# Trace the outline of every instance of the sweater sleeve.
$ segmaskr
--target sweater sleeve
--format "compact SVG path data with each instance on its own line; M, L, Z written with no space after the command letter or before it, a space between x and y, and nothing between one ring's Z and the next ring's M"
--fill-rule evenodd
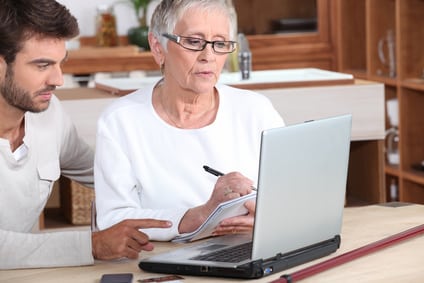
M38 268L43 267L51 267L74 266L91 265L95 262L92 255L91 234L91 230L50 232L38 233L23 233L0 230L0 269Z
M142 188L133 173L132 164L123 148L116 141L116 135L112 134L110 130L110 123L107 128L101 119L98 123L98 128L96 146L95 167L96 199L97 221L98 227L102 230L107 228L125 219L156 219L172 221L173 225L169 228L157 228L141 229L147 234L151 240L168 241L179 235L178 226L180 221L188 209L188 207L182 207L178 205L162 209L154 209L143 207L140 197Z

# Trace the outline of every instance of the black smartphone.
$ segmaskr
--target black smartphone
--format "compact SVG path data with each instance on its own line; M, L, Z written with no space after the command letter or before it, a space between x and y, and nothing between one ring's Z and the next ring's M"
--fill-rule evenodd
M132 283L133 279L133 274L131 273L117 273L115 274L106 274L102 275L100 282L101 283Z

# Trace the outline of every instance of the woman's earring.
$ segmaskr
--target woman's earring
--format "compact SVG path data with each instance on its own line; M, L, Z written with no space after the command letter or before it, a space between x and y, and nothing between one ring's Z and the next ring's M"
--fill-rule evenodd
M164 73L165 63L161 63L160 66L160 71L163 76Z

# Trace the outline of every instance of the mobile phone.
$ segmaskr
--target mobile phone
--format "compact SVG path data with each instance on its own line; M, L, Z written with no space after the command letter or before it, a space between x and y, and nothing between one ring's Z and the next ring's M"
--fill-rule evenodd
M133 274L131 273L118 273L114 274L103 274L101 278L100 283L132 283L133 279Z

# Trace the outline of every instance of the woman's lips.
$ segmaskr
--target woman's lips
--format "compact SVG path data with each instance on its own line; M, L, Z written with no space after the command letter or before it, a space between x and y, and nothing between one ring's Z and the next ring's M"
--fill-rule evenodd
M206 77L210 77L215 76L214 73L215 72L207 71L200 71L202 72L197 72L197 75Z

